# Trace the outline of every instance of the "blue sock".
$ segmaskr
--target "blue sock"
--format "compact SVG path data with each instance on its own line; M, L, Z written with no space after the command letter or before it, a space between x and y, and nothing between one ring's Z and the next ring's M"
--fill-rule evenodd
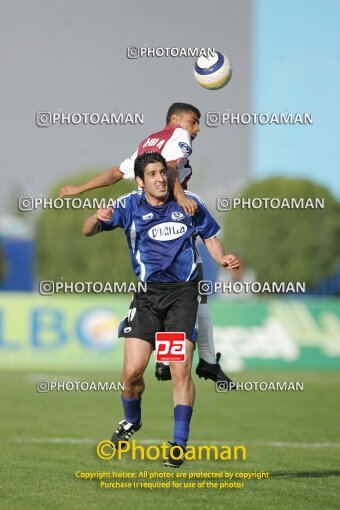
M141 422L141 398L126 398L122 396L122 401L124 409L124 415L125 420L129 422L129 423L138 424Z
M192 406L182 405L177 405L174 409L174 418L175 422L174 427L174 441L184 447L186 447L188 439L190 422L193 410Z

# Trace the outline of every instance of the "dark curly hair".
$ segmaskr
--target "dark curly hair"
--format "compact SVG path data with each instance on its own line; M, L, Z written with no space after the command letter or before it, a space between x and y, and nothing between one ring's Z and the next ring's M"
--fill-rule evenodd
M144 171L146 166L151 163L155 163L159 162L163 164L165 169L167 168L167 164L165 159L160 153L154 152L146 152L138 156L137 157L134 164L134 169L135 177L140 177L144 181Z

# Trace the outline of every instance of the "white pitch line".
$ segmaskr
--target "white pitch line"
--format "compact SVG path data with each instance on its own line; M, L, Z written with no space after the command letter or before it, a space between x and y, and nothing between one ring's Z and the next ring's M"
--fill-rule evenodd
M338 448L340 447L340 443L326 443L321 442L317 443L308 443L286 442L279 442L275 441L271 442L259 441L254 441L253 444L264 446L272 447L276 447L299 448Z
M209 445L222 446L228 444L228 446L244 444L244 445L250 444L269 447L290 448L312 448L316 449L321 448L340 448L340 443L319 442L315 443L282 442L274 441L229 441L231 442L196 440L191 440L188 444L197 445ZM11 442L17 443L34 444L91 444L95 445L99 443L100 439L78 438L18 438ZM156 439L147 439L137 440L138 444L153 445L163 442L158 438Z

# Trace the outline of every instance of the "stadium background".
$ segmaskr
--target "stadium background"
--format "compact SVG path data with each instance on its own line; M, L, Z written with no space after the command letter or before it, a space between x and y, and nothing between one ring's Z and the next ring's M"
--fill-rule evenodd
M228 251L237 250L260 281L307 281L307 295L234 297L213 296L210 305L214 321L217 350L223 353L223 366L239 380L303 380L306 388L302 395L215 395L213 384L198 382L197 422L193 422L193 441L207 439L198 424L208 422L218 406L221 424L210 441L248 441L253 469L274 469L276 485L250 487L246 496L230 495L230 503L249 509L250 497L270 508L271 497L281 509L290 500L299 509L306 497L309 504L333 508L337 474L334 457L340 441L336 428L340 357L340 213L339 134L337 93L340 79L338 18L340 6L331 0L307 2L257 0L238 2L210 2L208 11L204 2L172 2L166 6L152 0L131 7L108 2L1 2L1 32L3 40L1 94L3 150L0 155L4 185L0 189L1 280L0 285L0 362L5 415L1 435L4 448L8 508L20 506L22 494L15 493L16 469L24 469L23 485L36 507L59 507L57 486L50 486L43 476L55 470L69 497L81 494L71 474L78 461L85 468L104 469L93 456L93 444L109 433L120 412L119 395L36 394L35 380L119 378L123 349L113 333L128 306L129 296L71 295L39 296L39 280L121 281L132 278L123 237L106 235L104 239L82 239L81 226L89 211L17 211L18 197L55 196L61 185L82 180L119 162L132 153L140 140L163 125L167 108L173 101L187 101L200 107L203 125L191 159L194 172L189 188L200 194L223 227L224 243ZM234 65L230 85L218 92L203 91L192 77L193 58L126 58L126 48L134 45L154 47L215 47L226 53ZM326 208L320 211L234 211L220 214L215 207L217 196L254 196L325 197ZM38 111L144 113L144 125L36 127L35 116ZM208 112L313 112L313 126L205 126L204 115ZM150 370L144 437L167 439L166 417L170 416L170 388L156 383ZM160 432L152 423L151 401L166 410ZM87 196L119 196L131 185L121 184ZM87 490L89 507L99 508L106 500L92 488ZM206 261L207 278L220 278L213 263ZM157 506L160 495L145 496L145 504ZM223 507L222 495L214 495L215 508ZM40 495L32 490L32 485L44 480ZM61 455L67 460L62 468L56 459ZM188 491L187 504L198 502ZM13 448L20 449L20 457L13 456ZM202 496L202 504L210 497L208 492ZM41 460L48 451L49 462ZM219 405L229 398L227 407Z

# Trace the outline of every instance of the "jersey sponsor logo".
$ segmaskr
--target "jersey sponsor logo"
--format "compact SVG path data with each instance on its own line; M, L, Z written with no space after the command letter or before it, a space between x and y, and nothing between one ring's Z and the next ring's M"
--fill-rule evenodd
M181 362L185 361L185 338L186 336L184 332L157 332L155 339L155 354L157 362Z
M123 332L126 333L127 333L131 332L132 328L131 327L128 327L124 328Z
M167 222L153 227L148 230L148 234L151 239L159 241L165 241L174 240L179 238L186 233L187 229L186 225L181 223Z
M149 220L153 218L153 213L151 212L147 214L142 216L142 220L147 221L145 220Z
M185 217L184 214L178 211L176 211L172 213L171 218L176 221L178 221L184 218Z
M145 142L142 147L144 148L149 147L157 147L160 151L165 142L165 139L153 138L148 138Z
M184 142L179 142L179 146L182 151L188 156L192 153L192 151L191 146Z

